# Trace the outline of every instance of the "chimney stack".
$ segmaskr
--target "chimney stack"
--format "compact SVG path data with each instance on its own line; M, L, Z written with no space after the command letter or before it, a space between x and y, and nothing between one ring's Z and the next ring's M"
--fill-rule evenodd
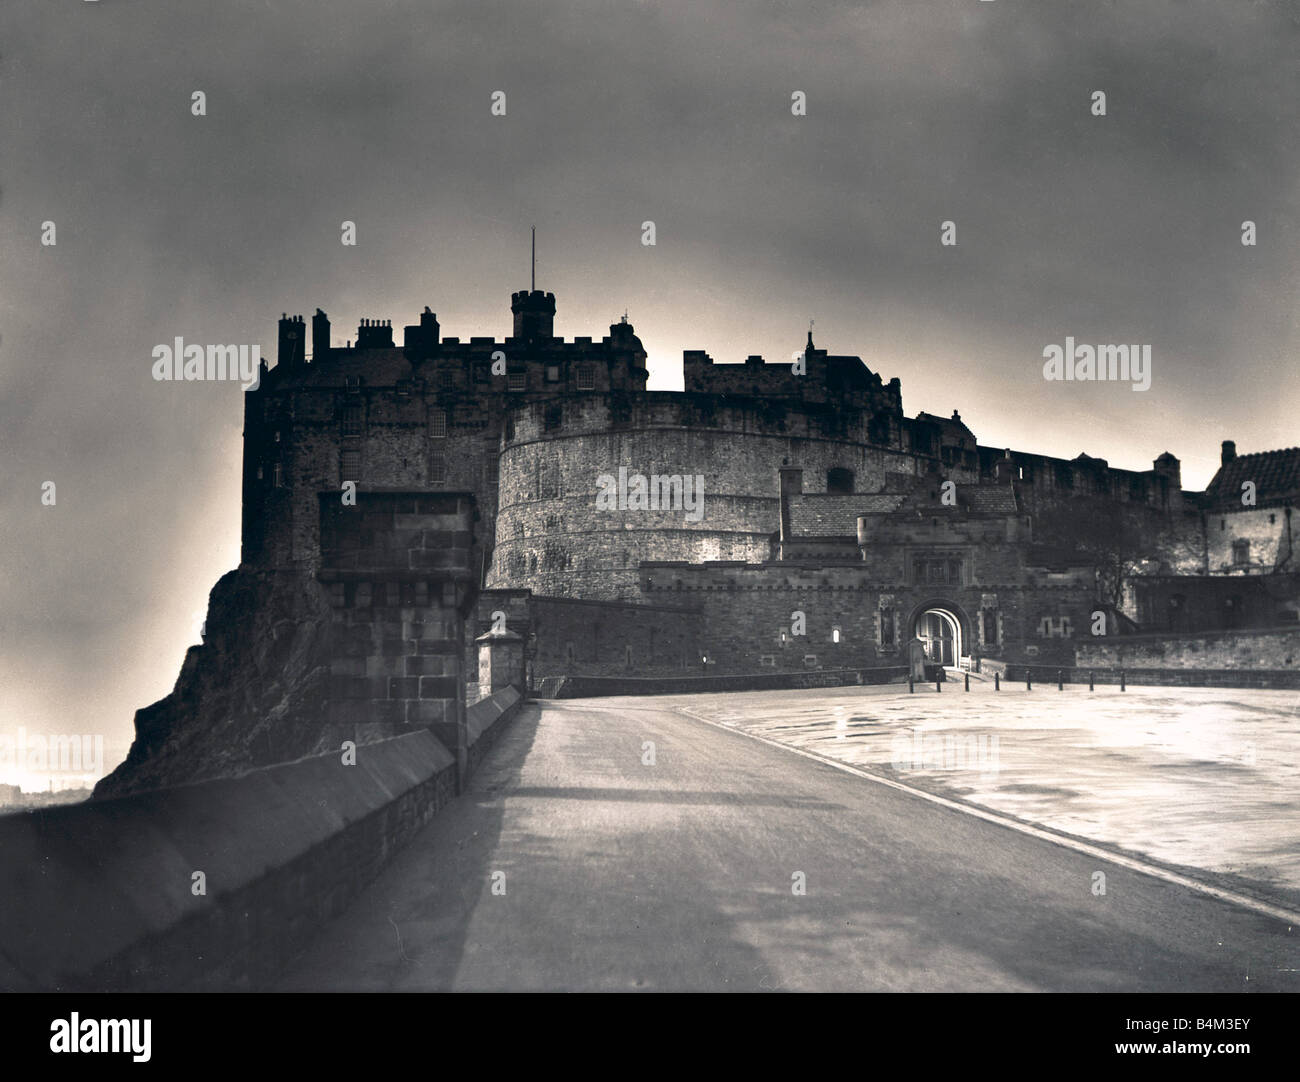
M324 360L330 348L330 322L326 314L318 307L312 319L312 341L313 345L312 358L315 363Z
M289 317L283 313L279 323L277 365L297 366L304 363L305 351L305 324L302 316Z
M779 538L781 546L780 558L785 559L785 547L792 539L792 526L789 500L791 496L802 494L802 468L784 465L779 468Z
M1236 458L1236 449L1235 442L1231 440L1226 440L1222 442L1221 460L1221 465L1226 465Z

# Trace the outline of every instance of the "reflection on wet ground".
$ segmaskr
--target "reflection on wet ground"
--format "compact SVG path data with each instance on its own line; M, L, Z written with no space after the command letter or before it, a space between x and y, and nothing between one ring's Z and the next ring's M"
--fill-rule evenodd
M1147 855L1157 860L1240 876L1281 889L1300 890L1300 705L1295 692L1237 689L1109 688L1092 693L1080 688L1007 688L995 693L990 685L973 683L970 694L949 683L943 690L863 687L678 697L672 703L712 720L965 800L1020 819Z

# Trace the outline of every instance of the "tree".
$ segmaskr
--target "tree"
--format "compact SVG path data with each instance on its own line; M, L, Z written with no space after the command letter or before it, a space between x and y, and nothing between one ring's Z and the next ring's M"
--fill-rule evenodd
M1122 612L1129 582L1136 576L1154 571L1161 561L1158 540L1163 525L1144 508L1117 506L1113 501L1081 496L1050 506L1034 517L1035 541L1087 559L1094 566L1098 599Z

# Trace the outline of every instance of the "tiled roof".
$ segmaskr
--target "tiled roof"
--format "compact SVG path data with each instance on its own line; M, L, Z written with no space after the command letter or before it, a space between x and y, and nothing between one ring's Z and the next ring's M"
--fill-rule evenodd
M1295 498L1300 492L1300 448L1287 448L1272 451L1238 456L1220 468L1207 487L1205 495L1207 507L1241 509L1242 484L1249 480L1255 483L1256 504L1278 503Z
M1019 513L1013 491L1010 485L986 485L966 484L957 486L958 492L958 506L963 509L979 513L1002 514L1013 515Z
M863 506L873 501L880 502L882 495L805 494L791 497L790 503L792 531L796 537L834 536L857 536L857 519L860 514L869 513ZM903 496L889 496L884 498L901 503ZM882 510L894 510L892 506Z

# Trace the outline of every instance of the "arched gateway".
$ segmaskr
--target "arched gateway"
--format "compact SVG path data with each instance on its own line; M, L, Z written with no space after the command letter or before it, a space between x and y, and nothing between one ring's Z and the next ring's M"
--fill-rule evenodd
M927 662L949 668L970 668L969 645L965 617L955 605L941 601L931 601L921 606L914 612L912 634L924 644Z

